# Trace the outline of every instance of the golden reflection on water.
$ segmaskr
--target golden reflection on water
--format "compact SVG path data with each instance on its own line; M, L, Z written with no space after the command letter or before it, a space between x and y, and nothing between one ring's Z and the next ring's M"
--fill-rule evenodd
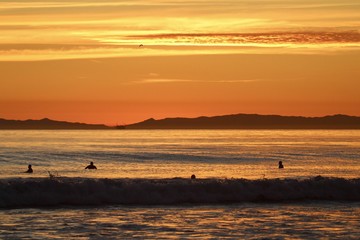
M360 167L360 131L290 130L170 130L168 131L0 131L3 149L3 158L7 160L0 162L3 172L1 177L48 177L50 172L59 176L95 178L172 178L176 177L187 178L194 174L199 178L240 178L259 179L264 178L309 177L318 175L351 178L359 177ZM94 162L98 169L94 171L84 170L90 161ZM23 174L28 164L33 164L34 174ZM278 161L283 161L285 169L278 169Z
M340 235L342 239L357 239L360 235L360 205L356 203L347 203L325 202L309 203L251 204L208 206L188 206L128 207L116 206L93 208L19 209L0 211L1 222L0 227L0 238L38 238L42 239L49 238L85 238L89 237L98 238L136 238L140 239L205 238L259 239L263 238L278 239L337 239Z

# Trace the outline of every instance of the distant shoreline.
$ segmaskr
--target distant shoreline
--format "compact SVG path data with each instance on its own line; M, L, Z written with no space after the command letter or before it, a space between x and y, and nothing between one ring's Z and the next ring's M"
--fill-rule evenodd
M57 121L46 118L38 120L12 120L0 119L0 130L172 130L252 130L360 130L360 117L344 115L339 114L335 115L319 117L286 116L274 115L242 114L234 114L228 115L208 117L186 118L168 118L156 120L152 118L137 123L125 125L109 126L102 124L90 124L75 122Z
M344 115L335 115L320 117L283 116L277 115L240 114L236 114L230 115L209 117L187 118L168 118L157 120L151 118L142 122L126 125L124 129L183 129L181 130L190 129L202 129L206 130L215 129L223 130L227 129L248 130L273 130L277 129L282 130L303 130L320 129L318 130L337 129L339 130L344 129L360 129L360 117Z

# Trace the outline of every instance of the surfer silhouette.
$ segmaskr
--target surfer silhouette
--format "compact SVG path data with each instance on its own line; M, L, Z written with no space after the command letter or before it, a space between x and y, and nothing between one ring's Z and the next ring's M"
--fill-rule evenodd
M278 165L279 163L279 169L283 169L284 167L282 163L282 161L279 161Z
M85 169L97 169L97 167L92 163L94 162L90 162L90 166L89 164L86 168L85 166Z
M192 176L191 174L191 179L196 179L196 177L194 173Z
M28 170L24 173L33 173L32 165L28 165Z

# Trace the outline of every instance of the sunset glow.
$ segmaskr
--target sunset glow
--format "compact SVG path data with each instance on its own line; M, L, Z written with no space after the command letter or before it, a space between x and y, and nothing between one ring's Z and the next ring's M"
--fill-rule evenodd
M83 0L53 1L4 0L0 4L0 118L13 119L35 119L44 118L91 123L104 123L109 125L133 123L149 118L210 116L237 113L248 113L317 116L336 114L360 115L360 14L360 3L356 0L306 0L286 1L264 0L230 0L224 1L206 0L155 0L87 1Z

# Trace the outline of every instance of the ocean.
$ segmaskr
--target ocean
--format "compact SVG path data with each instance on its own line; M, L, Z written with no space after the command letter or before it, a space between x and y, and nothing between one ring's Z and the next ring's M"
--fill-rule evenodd
M0 239L173 239L360 239L360 131L356 130L90 130L0 130ZM84 170L90 162L94 162L98 170ZM34 171L30 174L24 173L30 163ZM283 161L284 169L278 169L278 161ZM190 179L191 175L195 175L197 179Z

